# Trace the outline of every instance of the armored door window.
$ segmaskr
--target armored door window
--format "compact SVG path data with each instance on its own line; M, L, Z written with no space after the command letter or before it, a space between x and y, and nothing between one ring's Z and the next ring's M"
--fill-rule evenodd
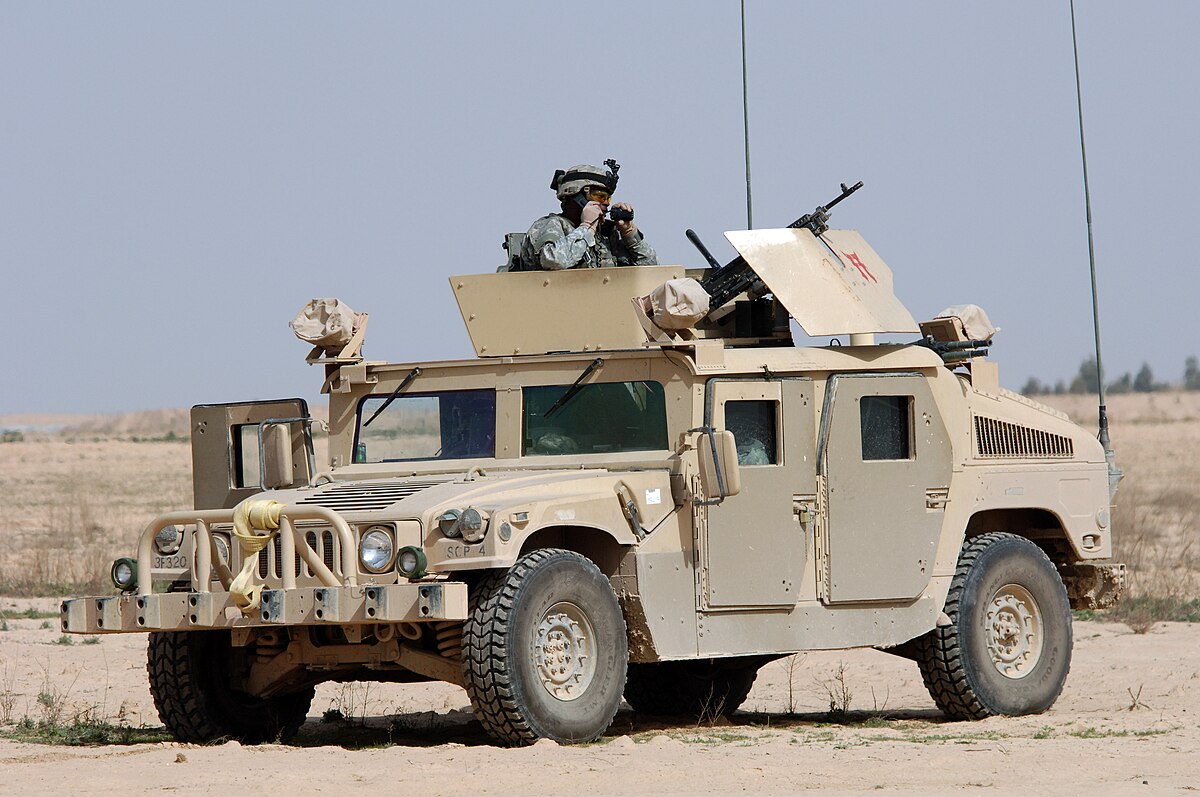
M903 460L912 459L912 432L911 419L912 396L887 396L865 395L859 400L862 460L866 461L877 460Z
M725 428L734 434L737 447L739 466L778 465L777 428L778 403L770 400L732 400L724 402Z

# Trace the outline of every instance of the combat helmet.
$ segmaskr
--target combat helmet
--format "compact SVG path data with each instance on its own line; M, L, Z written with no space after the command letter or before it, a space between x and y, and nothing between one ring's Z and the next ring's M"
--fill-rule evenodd
M551 189L556 191L557 199L564 200L575 195L589 186L597 185L603 187L611 193L615 192L618 180L618 172L621 166L613 159L609 159L604 162L609 169L587 164L575 165L566 170L556 170L550 185Z

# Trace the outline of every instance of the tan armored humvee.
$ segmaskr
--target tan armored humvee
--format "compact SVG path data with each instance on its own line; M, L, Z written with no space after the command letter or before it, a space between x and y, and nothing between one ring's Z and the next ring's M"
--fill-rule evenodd
M304 722L316 684L328 680L445 681L465 686L483 728L504 744L592 740L606 730L623 696L637 712L684 716L733 712L745 699L760 665L796 651L872 646L916 660L937 706L954 719L1041 712L1055 702L1067 675L1072 651L1071 607L1109 606L1123 588L1124 566L1112 563L1109 474L1101 444L1062 414L1001 388L986 346L957 316L917 324L892 293L892 272L854 231L789 229L727 234L762 284L717 307L691 329L664 331L632 299L686 273L682 266L459 276L450 281L478 357L473 360L403 364L363 360L356 340L332 356L316 351L329 401L329 461L314 463L310 416L300 400L193 407L194 508L159 516L144 529L135 556L113 563L120 596L71 599L62 605L62 628L72 633L150 632L148 667L151 688L164 725L181 741L284 739ZM790 337L789 316L814 336L839 335L846 346L796 347ZM918 333L916 344L875 344L875 333Z

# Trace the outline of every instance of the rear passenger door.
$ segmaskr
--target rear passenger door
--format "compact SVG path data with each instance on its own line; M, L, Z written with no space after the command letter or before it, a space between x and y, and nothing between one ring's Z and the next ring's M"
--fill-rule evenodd
M821 432L822 440L819 466L826 479L826 546L821 546L828 563L817 571L824 580L822 594L828 604L872 601L903 602L917 597L928 583L944 516L952 465L948 434L925 376L906 374L838 375L828 379Z

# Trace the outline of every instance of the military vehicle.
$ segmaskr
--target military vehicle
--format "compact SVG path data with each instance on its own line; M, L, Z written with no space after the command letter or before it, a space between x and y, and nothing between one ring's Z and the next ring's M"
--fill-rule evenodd
M802 650L872 647L914 659L937 706L955 720L1042 712L1060 695L1072 656L1071 607L1111 606L1124 586L1124 565L1112 562L1111 493L1105 452L1093 436L1056 411L1002 388L988 352L992 330L961 309L918 325L892 292L892 271L859 233L826 227L829 203L790 227L726 233L741 257L726 266L692 270L679 266L464 275L449 279L477 357L465 360L412 363L369 361L360 354L366 320L354 321L346 344L313 348L329 401L327 461L315 462L312 416L301 399L195 406L191 415L195 507L155 517L111 573L121 594L64 601L61 628L75 634L148 632L148 679L161 719L179 741L287 739L304 722L317 684L327 681L444 681L464 686L483 729L502 744L588 741L603 734L624 698L636 712L681 717L729 715L744 701L762 664ZM668 323L660 289L694 277L713 301L687 325ZM833 337L829 346L795 346L791 320L815 337ZM876 343L882 333L905 335L910 342Z

